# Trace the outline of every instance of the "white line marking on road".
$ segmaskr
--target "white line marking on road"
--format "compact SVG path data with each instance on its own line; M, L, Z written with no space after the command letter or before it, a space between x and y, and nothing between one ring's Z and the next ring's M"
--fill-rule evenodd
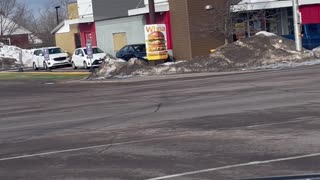
M43 156L57 154L71 152L85 150L100 148L110 147L115 146L131 144L146 142L157 140L161 140L171 138L174 136L165 136L163 137L153 138L141 140L132 141L116 143L102 144L103 145L89 146L80 148L76 148L63 150L46 152L33 154L17 156L4 158L0 158L0 161L5 161L19 159L31 158L32 157ZM173 137L180 136L186 135L184 134L182 135L176 135Z
M219 167L215 168L205 169L196 171L192 171L183 173L170 175L159 177L147 179L148 180L162 180L180 177L185 176L198 174L203 173L216 171L221 170L234 168L241 167L256 165L272 163L277 162L295 160L300 159L313 157L320 156L320 153L314 153L316 154L312 154L306 155L296 156L284 158L275 159L262 161L257 161L239 164L232 165Z

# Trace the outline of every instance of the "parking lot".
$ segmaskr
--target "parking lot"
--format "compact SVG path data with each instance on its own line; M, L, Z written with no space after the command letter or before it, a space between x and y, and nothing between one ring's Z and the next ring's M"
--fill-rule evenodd
M167 78L146 78L104 82L84 82L80 81L48 83L33 81L0 81L0 180L88 179L133 180L149 179L158 180L163 179L184 180L239 179L272 176L309 174L319 173L320 155L320 110L320 70L319 66L275 71L257 72L222 75L218 74L170 76Z

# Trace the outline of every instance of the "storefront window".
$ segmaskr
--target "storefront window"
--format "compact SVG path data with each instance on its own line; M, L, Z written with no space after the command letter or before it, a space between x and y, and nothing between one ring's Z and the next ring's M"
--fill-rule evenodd
M289 33L287 34L292 35L294 34L294 26L293 15L293 11L291 7L289 7L288 9L287 7L287 11L288 15L287 13L288 19L288 31Z
M306 25L306 29L310 36L311 35L320 35L320 24L306 24L305 27Z
M280 15L279 9L272 9L270 10L266 10L266 28L267 26L266 30L269 32L277 34L281 34L280 29L281 27L279 25L281 20Z

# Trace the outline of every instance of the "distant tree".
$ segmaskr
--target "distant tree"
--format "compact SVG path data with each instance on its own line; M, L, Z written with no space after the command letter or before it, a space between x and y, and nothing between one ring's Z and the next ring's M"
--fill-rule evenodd
M207 29L212 32L220 34L223 34L225 41L225 45L229 43L229 41L234 34L235 36L235 24L238 23L237 20L240 17L242 17L241 22L246 26L245 33L248 37L252 33L250 28L254 22L264 21L264 27L260 30L267 30L266 26L266 22L277 21L276 15L277 16L281 14L276 11L270 11L266 12L265 8L262 7L261 10L251 10L253 5L254 4L239 4L242 0L225 0L217 2L216 0L212 0L212 3L205 7L210 14L211 12L212 22ZM266 1L265 6L269 5Z
M0 36L6 35L10 35L17 31L19 28L24 27L21 25L24 25L29 17L31 16L31 12L28 8L24 3L21 3L16 0L0 0Z
M51 0L48 4L44 5L43 9L39 11L39 12L37 16L33 16L32 20L30 20L31 24L30 30L38 37L43 41L43 45L46 46L51 46L55 45L55 38L53 34L51 34L51 32L57 25L56 16L56 12L55 8L56 6L60 6L59 11L59 17L60 21L62 21L66 19L67 15L67 4L74 1L70 0Z
M238 13L234 13L232 7L240 2L242 0L225 0L217 2L218 1L212 0L212 3L207 5L205 9L211 13L212 19L212 23L210 29L210 31L217 33L221 34L220 33L224 35L225 43L226 44L228 44L229 40L233 33L234 28L234 24L233 20L237 15L238 17Z

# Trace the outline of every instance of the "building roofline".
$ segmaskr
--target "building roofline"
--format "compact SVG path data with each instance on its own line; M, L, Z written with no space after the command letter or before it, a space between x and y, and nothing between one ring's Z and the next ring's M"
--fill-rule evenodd
M59 31L62 27L71 25L76 24L86 23L90 23L94 22L94 18L92 17L84 17L86 18L81 18L66 20L63 21L51 31L51 34L54 34Z
M149 8L150 7L146 6L145 7L133 9L128 10L128 15L131 16L137 15L148 14L149 12ZM164 3L155 4L155 11L158 12L165 12L170 10L169 4L168 2L164 2Z
M65 20L63 21L56 26L56 27L49 33L54 34L62 28L65 24L65 21L67 20Z

